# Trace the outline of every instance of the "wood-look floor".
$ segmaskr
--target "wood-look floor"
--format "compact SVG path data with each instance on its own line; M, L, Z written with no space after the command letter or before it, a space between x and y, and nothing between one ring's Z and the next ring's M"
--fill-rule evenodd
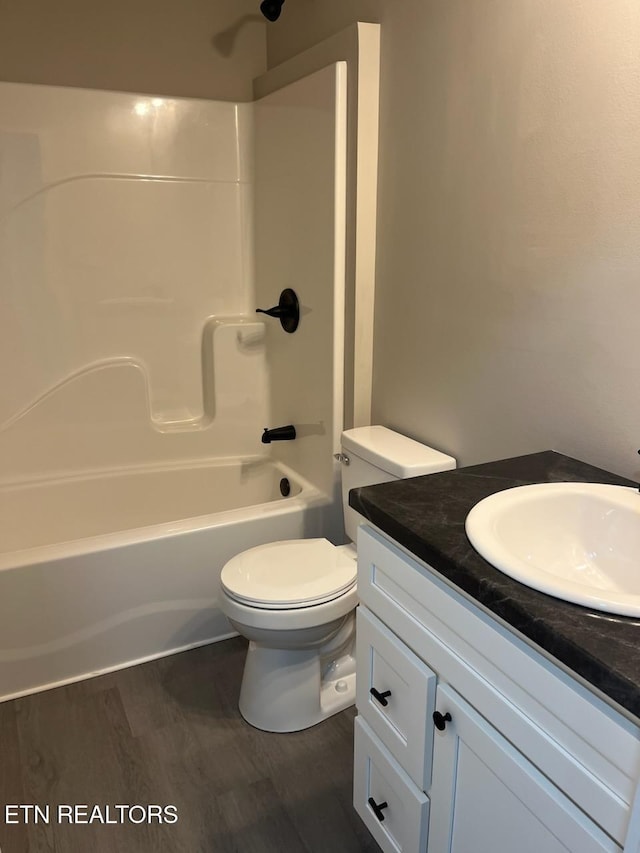
M353 710L346 711L305 732L283 735L262 733L246 724L238 713L237 702L246 644L238 638L0 705L0 848L3 853L138 853L161 851L168 853L333 853L379 850L352 808L352 764ZM53 810L60 804L177 805L179 819L174 825L57 825L53 820ZM50 805L52 823L4 825L6 804Z

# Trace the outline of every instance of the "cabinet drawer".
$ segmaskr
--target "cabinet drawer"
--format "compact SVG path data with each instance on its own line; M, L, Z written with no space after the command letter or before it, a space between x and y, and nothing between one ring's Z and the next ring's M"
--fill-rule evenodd
M620 715L576 679L445 581L439 574L407 554L372 528L362 527L358 537L358 589L360 601L371 610L444 681L448 683L525 756L618 843L624 842L637 779L640 773L640 741L638 727Z
M426 791L430 785L433 738L432 714L435 708L436 675L365 607L359 606L357 616L357 687L356 704L359 712L377 736L393 755L419 788Z
M429 801L425 794L417 788L361 718L357 717L355 721L354 741L355 747L354 772L354 807L377 842L385 853L425 853L429 814Z

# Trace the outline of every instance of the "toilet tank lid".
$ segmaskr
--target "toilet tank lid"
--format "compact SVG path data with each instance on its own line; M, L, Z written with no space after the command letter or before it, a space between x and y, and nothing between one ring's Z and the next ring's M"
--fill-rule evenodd
M457 463L454 458L382 426L370 426L353 428L342 433L342 446L345 451L349 451L371 464L400 479L454 469Z

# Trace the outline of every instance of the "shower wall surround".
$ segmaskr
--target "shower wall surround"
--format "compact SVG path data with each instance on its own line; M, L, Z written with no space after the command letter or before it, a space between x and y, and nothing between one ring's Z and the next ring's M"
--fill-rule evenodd
M0 483L120 466L175 463L217 456L256 454L256 432L269 422L264 325L250 317L255 306L252 264L252 105L153 97L75 89L0 83L0 301Z
M282 287L291 287L298 293L301 307L300 327L293 336L283 333L278 322L267 324L267 357L273 425L294 423L300 440L273 445L273 456L331 495L337 467L327 463L340 448L340 437L343 426L345 320L346 142L346 62L337 62L256 101L254 114L255 132L255 285L259 303L275 304Z
M281 539L324 536L338 542L344 534L333 487L343 410L345 155L345 64L335 63L287 82L256 102L238 105L0 83L0 512L0 701L229 636L231 627L219 606L219 576L225 562L242 550ZM301 322L296 334L285 334L277 320L254 312L275 305L284 287L294 287L301 301ZM300 433L296 441L262 445L262 429L292 422Z
M337 61L251 103L239 104L0 82L0 424L0 486L137 467L192 464L227 457L275 456L327 494L333 494L336 468L331 455L338 450L343 425L346 195L346 63ZM254 311L275 304L283 287L294 288L301 302L301 324L295 335L285 335L277 322ZM263 427L295 422L301 440L269 448L259 442Z

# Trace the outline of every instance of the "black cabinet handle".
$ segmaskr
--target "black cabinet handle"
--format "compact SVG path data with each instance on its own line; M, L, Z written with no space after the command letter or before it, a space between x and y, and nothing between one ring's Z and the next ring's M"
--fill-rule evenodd
M444 715L437 711L433 712L433 720L436 727L439 731L445 731L446 723L452 721L452 716L448 711Z
M388 804L386 801L379 804L376 803L373 797L369 797L368 802L376 817L380 822L384 822L384 818L383 809L388 808Z
M383 692L379 692L376 688L372 687L370 690L370 694L383 706L386 707L388 704L387 696L388 697L392 695L390 689Z

